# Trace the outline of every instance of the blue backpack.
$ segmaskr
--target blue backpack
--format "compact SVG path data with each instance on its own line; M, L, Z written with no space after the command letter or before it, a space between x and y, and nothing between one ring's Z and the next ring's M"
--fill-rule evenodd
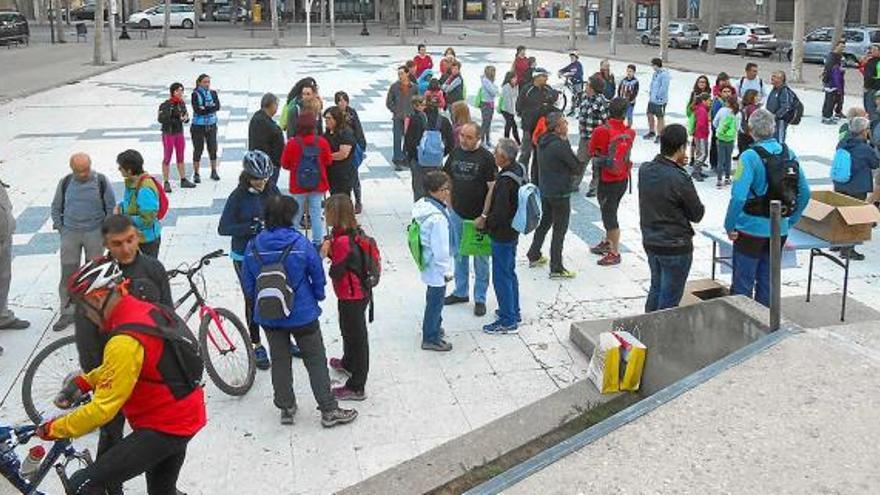
M517 208L511 223L511 227L518 232L525 235L534 231L540 222L543 215L540 191L535 184L527 182L525 178L518 175L510 171L505 171L500 175L511 178L518 185L517 204Z
M352 163L355 168L359 168L362 163L364 159L365 151L363 147L359 144L355 144L352 155Z
M834 183L843 184L850 182L851 178L852 164L851 154L846 149L838 148L835 153L832 163L830 173L830 177Z
M296 177L296 182L299 187L307 191L313 191L319 187L321 178L320 168L318 159L320 151L317 145L306 146L301 137L297 136L296 139L302 150L300 162L297 168Z
M428 127L426 117L426 128L417 147L417 156L419 165L426 167L438 167L442 166L444 151L443 139L439 129L439 124L440 116L439 112L435 118L433 127Z

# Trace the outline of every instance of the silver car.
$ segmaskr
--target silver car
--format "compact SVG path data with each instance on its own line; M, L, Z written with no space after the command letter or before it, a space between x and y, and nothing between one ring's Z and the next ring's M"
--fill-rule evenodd
M864 27L848 27L844 29L843 38L845 42L844 59L847 65L854 67L858 65L859 61L867 52L872 43L880 43L880 27L872 26ZM834 31L834 27L820 27L809 33L804 39L804 61L823 63L831 50L831 43ZM789 48L787 53L788 59L792 59L792 52Z
M695 48L699 45L701 34L699 26L693 23L685 22L671 22L669 25L669 46L673 48ZM659 46L660 32L660 26L656 26L650 31L646 32L641 35L641 43L647 45L655 45Z

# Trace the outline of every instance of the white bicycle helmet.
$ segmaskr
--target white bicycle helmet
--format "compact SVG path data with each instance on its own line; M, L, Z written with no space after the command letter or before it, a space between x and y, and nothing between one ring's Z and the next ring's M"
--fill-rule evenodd
M104 289L115 289L124 279L123 274L117 262L110 257L104 256L91 260L77 270L70 278L68 282L68 292L71 297L77 297L81 298L97 290Z
M266 179L272 176L274 169L272 162L268 155L264 152L260 150L253 150L245 153L243 160L243 170L250 176L259 179Z

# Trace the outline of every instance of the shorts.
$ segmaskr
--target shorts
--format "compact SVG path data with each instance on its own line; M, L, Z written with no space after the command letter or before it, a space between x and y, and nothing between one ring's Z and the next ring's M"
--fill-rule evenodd
M599 203L603 225L606 231L614 230L619 228L618 219L617 215L620 202L627 189L628 180L613 182L606 182L600 180L597 191L597 198Z
M657 117L662 118L665 116L665 112L666 104L656 104L649 101L647 108L647 115L653 115Z

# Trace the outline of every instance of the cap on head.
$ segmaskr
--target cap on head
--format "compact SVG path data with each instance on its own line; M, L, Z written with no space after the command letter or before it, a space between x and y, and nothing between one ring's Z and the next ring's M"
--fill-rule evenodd
M540 77L548 77L549 75L548 71L546 69L538 67L533 70L532 74L532 78L534 79Z

